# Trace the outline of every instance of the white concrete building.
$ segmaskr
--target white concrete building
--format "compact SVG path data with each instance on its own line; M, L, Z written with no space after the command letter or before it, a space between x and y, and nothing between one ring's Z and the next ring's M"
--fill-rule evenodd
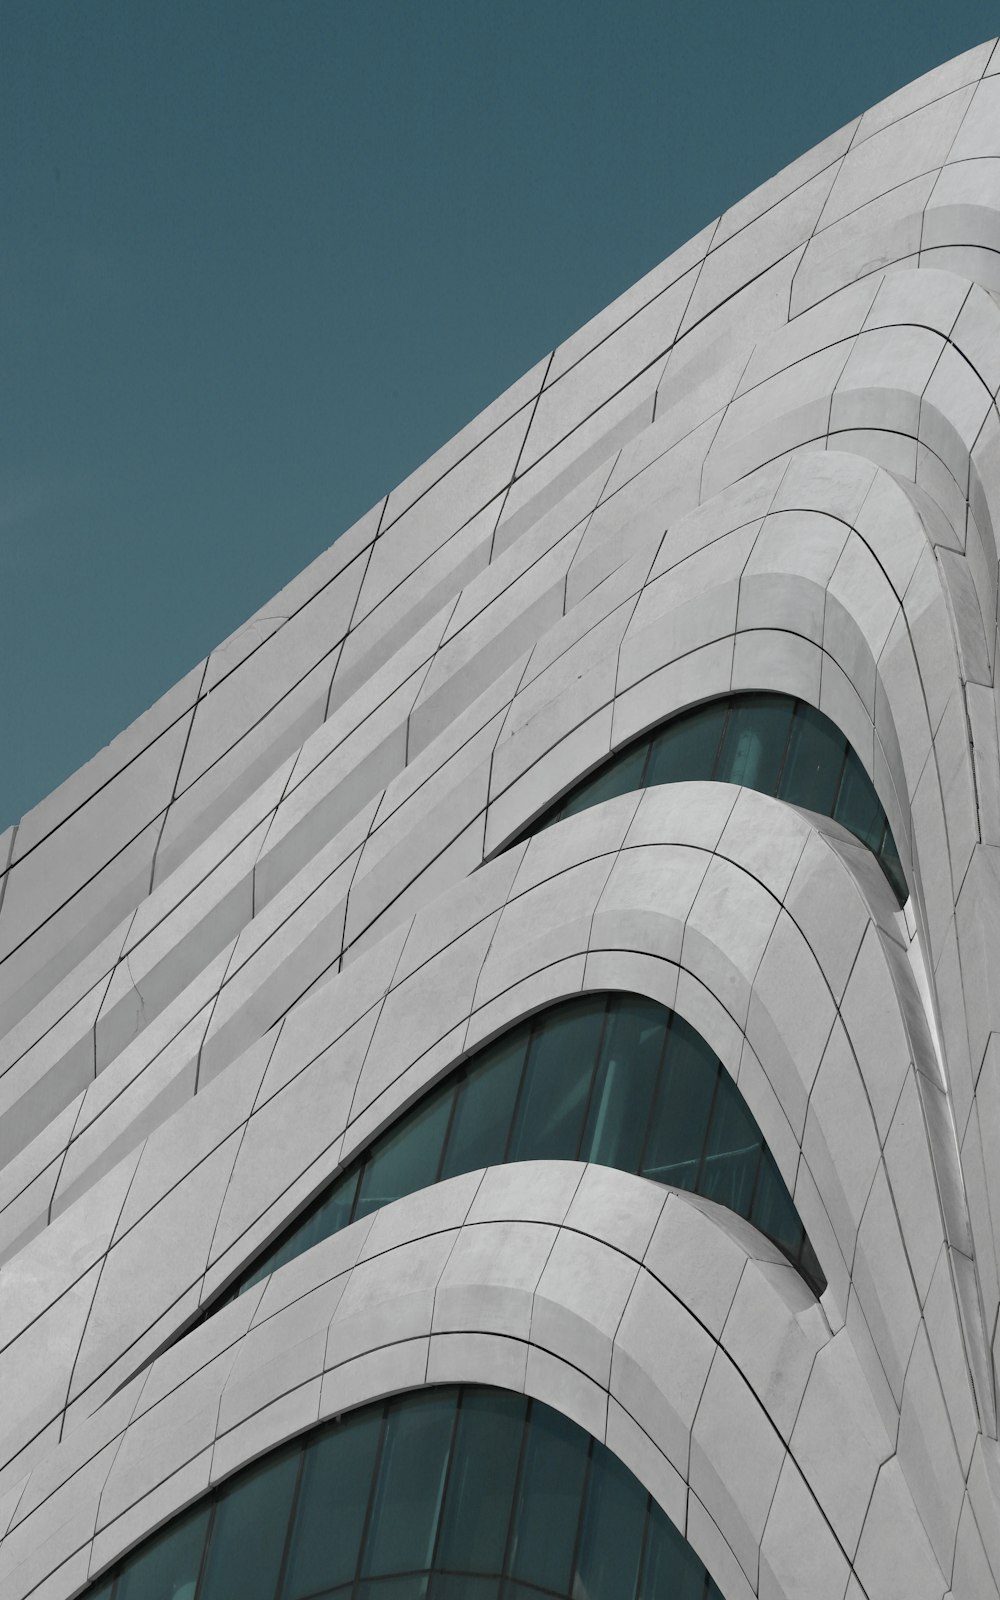
M1000 1214L1000 782L996 676L1000 429L1000 48L989 42L900 90L739 203L535 367L3 840L0 932L0 1593L7 1600L501 1599L541 1594L624 1600L721 1593L728 1600L997 1600L1000 1565L997 1345Z

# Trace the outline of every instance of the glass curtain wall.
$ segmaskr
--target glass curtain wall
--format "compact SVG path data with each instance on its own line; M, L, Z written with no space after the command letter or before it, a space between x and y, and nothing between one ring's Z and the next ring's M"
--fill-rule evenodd
M694 1552L647 1491L608 1449L559 1412L515 1393L477 1387L441 1387L405 1394L351 1413L266 1457L233 1478L127 1556L114 1573L86 1590L86 1600L525 1600L536 1596L570 1600L722 1600L721 1593Z
M480 1051L417 1102L363 1152L237 1280L211 1310L352 1221L425 1186L488 1165L540 1159L572 1159L614 1167L705 1196L747 1218L783 1252L818 1294L826 1281L778 1168L736 1085L702 1037L677 1014L641 995L607 993L576 997L535 1015Z
M773 693L750 693L711 701L672 719L624 748L541 815L522 838L617 795L659 784L693 780L709 780L739 784L835 819L874 853L901 906L909 893L889 824L873 786L857 755L833 723L808 703Z

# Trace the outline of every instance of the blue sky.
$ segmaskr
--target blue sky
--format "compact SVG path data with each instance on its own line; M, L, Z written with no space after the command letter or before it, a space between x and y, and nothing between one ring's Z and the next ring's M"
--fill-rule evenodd
M0 664L0 828L19 816L119 731L338 534L539 357L732 202L872 102L1000 29L996 3L929 0L670 0L196 0L0 0Z

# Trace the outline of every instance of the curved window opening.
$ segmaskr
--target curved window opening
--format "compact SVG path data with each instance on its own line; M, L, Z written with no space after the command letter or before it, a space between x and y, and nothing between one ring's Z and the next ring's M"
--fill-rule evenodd
M805 701L774 693L754 692L713 700L673 718L616 752L606 763L567 792L521 835L521 839L605 800L654 785L691 780L709 780L739 784L835 819L875 855L901 907L909 893L889 823L870 779L852 747L833 722Z
M407 1110L343 1171L203 1314L210 1313L323 1239L396 1199L445 1179L486 1166L538 1159L570 1159L610 1166L712 1199L750 1222L784 1253L818 1295L827 1283L774 1158L737 1087L711 1048L684 1019L651 999L632 994L601 994L577 996L534 1015L471 1057Z
M111 1574L85 1591L86 1600L530 1600L534 1597L597 1600L722 1600L720 1591L691 1547L643 1486L609 1449L562 1414L536 1400L498 1389L465 1386L427 1388L359 1409L314 1431L242 1471L125 1557Z

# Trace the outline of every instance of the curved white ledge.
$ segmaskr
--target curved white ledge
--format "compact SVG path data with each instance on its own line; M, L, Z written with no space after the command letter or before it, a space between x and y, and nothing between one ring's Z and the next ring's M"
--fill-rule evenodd
M935 1064L896 930L893 897L866 852L839 829L750 791L693 783L627 796L544 832L417 917L404 938L380 945L296 1012L272 1052L247 1060L238 1098L254 1106L238 1115L227 1075L149 1141L139 1161L116 1173L106 1206L93 1208L86 1255L95 1263L60 1304L69 1360L53 1371L54 1340L43 1369L34 1325L0 1355L5 1392L30 1394L33 1410L8 1420L8 1448L23 1446L62 1409L69 1382L69 1420L89 1414L189 1319L317 1187L466 1052L541 1004L585 988L629 987L674 1005L718 1051L762 1128L830 1281L824 1300L835 1326L845 1328L894 1438L901 1419L935 1403L937 1377L911 1378L913 1349L926 1337L923 1305L950 1270L949 1210L933 1200L940 1156L925 1132L920 1088ZM954 1301L933 1338L949 1340L960 1326ZM872 1029L872 1004L881 1011L881 1030ZM331 1017L342 1031L329 1044ZM862 861L860 880L845 862ZM910 1447L924 1459L919 1432Z
M614 1449L688 1537L727 1594L737 1580L757 1588L766 1568L771 1592L788 1599L802 1592L803 1573L847 1574L867 1540L891 1540L903 1572L933 1558L913 1506L887 1519L872 1496L894 1450L843 1331L836 1336L790 1267L752 1230L712 1205L620 1173L567 1163L530 1163L466 1175L388 1207L299 1258L160 1359L56 1451L51 1467L30 1476L0 1554L0 1581L11 1600L21 1600L53 1571L93 1576L214 1483L311 1425L382 1396L428 1382L486 1382L544 1398ZM782 1362L771 1369L757 1338L762 1323Z

